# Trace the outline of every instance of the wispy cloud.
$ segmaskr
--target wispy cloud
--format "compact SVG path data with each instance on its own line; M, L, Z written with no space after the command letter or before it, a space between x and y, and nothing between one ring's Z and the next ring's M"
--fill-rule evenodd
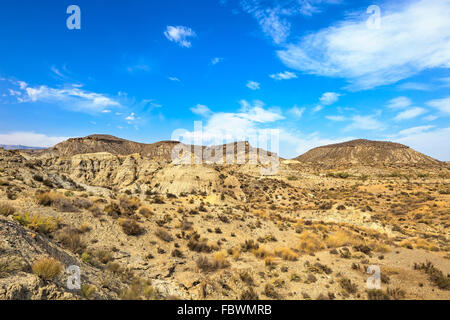
M345 129L344 127L344 131L359 130L382 130L384 129L384 125L372 115L366 116L354 115L356 116L351 117L351 124L349 124Z
M182 47L189 48L193 45L192 44L188 38L196 37L196 33L190 28L183 26L167 26L166 31L164 31L164 34L167 39L171 41L176 43Z
M288 1L268 0L270 1L252 0L242 0L241 3L242 9L253 16L257 21L261 28L264 34L272 39L275 44L280 44L286 41L291 32L291 24L288 18L300 15L308 16L321 11L320 7L326 4L336 4L342 2L339 0L308 0Z
M259 90L260 88L260 83L253 81L248 81L246 85L249 89L254 90Z
M287 71L286 71L275 74L271 74L270 77L276 80L286 80L293 79L297 78L297 75L295 73Z
M427 131L435 127L436 126L431 125L428 125L424 126L419 126L406 129L400 131L399 134L403 136L408 135L420 133Z
M347 118L343 116L333 116L332 115L324 117L327 118L329 120L337 122L342 122L347 120Z
M16 103L31 103L40 102L54 104L71 110L90 113L95 112L102 112L111 108L118 107L122 107L121 103L117 100L106 95L85 90L76 85L68 85L63 88L53 88L46 85L36 86L31 86L22 81L11 81L17 88L9 90L10 96L14 98Z
M215 65L225 60L224 59L224 58L219 57L215 57L211 59L211 64L214 65Z
M418 129L414 128L408 129L401 131L400 137L394 138L393 141L404 144L418 151L431 156L442 161L449 161L450 159L450 138L450 127L431 130L422 127Z
M414 118L423 114L427 112L427 110L423 108L419 107L415 107L408 109L399 113L394 119L396 121L408 120Z
M171 81L177 82L180 82L180 79L176 77L171 76L167 78Z
M406 90L425 91L429 91L433 90L433 86L429 84L424 83L412 82L406 82L397 86L398 89L402 90Z
M442 112L443 114L450 115L450 96L445 98L432 100L427 102L426 104L431 107L435 108Z
M301 118L304 113L306 109L305 107L300 108L297 106L295 106L287 111L292 115L297 118Z
M366 22L368 15L364 12L358 17L352 17L326 28L305 36L298 43L286 45L286 49L278 50L278 56L288 67L308 73L323 76L344 78L348 80L350 84L349 88L353 90L367 89L383 85L391 84L414 75L424 70L434 68L450 68L450 0L422 0L398 4L391 10L388 4L383 6L381 25L379 29L366 27Z
M388 108L397 109L401 108L405 108L411 105L412 103L412 102L409 98L402 96L395 98L390 100L387 106Z
M323 109L324 106L328 106L333 104L337 102L339 100L340 94L333 92L325 92L319 99L320 103L313 109L313 112L317 112Z
M211 114L212 113L210 109L206 106L204 105L198 104L194 107L190 108L191 111L195 114L203 116L207 116Z

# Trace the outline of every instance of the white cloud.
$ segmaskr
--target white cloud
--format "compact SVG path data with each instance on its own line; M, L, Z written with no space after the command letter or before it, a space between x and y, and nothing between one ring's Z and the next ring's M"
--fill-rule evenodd
M394 141L404 144L416 150L425 154L433 157L442 161L450 161L450 127L446 128L442 128L430 131L421 130L414 132L405 132L403 137L396 138Z
M417 107L416 107L400 112L394 119L395 121L399 121L411 119L421 115L427 112L427 110L423 108Z
M426 91L430 91L434 88L430 85L425 83L409 82L405 82L397 86L399 90L407 90Z
M0 144L13 145L21 145L33 147L50 147L58 143L68 139L68 137L53 136L49 136L42 134L31 132L22 132L18 131L20 132L15 132L0 134Z
M346 117L342 116L327 116L324 118L328 118L327 119L332 121L339 122L346 121L347 119Z
M390 100L387 106L388 107L393 109L404 108L405 108L411 105L412 103L410 99L406 97L402 96L395 98Z
M429 106L437 109L443 113L449 115L450 113L450 96L445 98L432 100L427 102L426 104Z
M212 59L211 60L211 64L214 65L215 65L223 61L224 59L220 57L216 57Z
M400 131L399 134L403 136L408 135L420 133L427 131L435 127L436 126L431 125L428 125L424 126L419 126L406 129Z
M382 85L391 84L414 75L426 69L450 67L450 4L450 0L423 0L403 3L390 7L387 2L383 7L380 29L368 28L366 22L368 16L365 12L359 17L352 17L314 33L304 36L299 43L286 45L286 49L278 50L278 56L288 67L308 73L323 76L345 78L350 82L350 89L356 90L367 89Z
M191 111L195 114L203 116L208 116L212 112L207 106L199 104L198 104L194 107L190 108Z
M319 98L320 104L318 104L314 109L313 107L313 112L317 112L323 109L324 106L332 105L338 101L340 94L333 92L326 92Z
M347 126L344 130L345 131L358 130L380 130L384 129L384 125L379 121L372 116L364 116L356 115L351 118L352 122L352 123Z
M165 37L169 40L176 43L182 47L190 48L192 44L191 43L187 38L194 37L196 36L196 33L190 28L183 26L167 26L166 30L164 33Z
M169 80L176 82L180 82L179 78L175 77L168 77Z
M438 119L438 117L434 115L429 115L423 118L423 119L427 121L433 121L437 119Z
M340 94L333 92L326 92L321 96L319 100L322 105L327 106L333 104L338 101Z
M130 115L125 118L125 121L126 119L129 123L135 120L136 120L135 115L135 113L131 113Z
M254 90L259 90L260 88L260 83L253 81L248 81L246 85L249 89Z
M256 19L264 34L272 39L275 44L280 44L286 41L291 32L291 24L288 20L289 17L293 17L299 15L311 16L314 13L321 11L318 5L329 4L336 4L342 2L339 0L309 0L287 1L281 2L277 0L270 1L248 0L242 0L241 5L244 11L252 15Z
M299 108L297 107L299 106L295 106L288 111L288 112L293 115L297 118L301 118L306 109L305 107Z
M206 145L219 144L235 141L242 141L257 136L258 131L262 130L262 126L284 119L282 115L274 109L265 109L264 104L260 101L255 101L252 103L244 100L240 101L241 107L240 112L232 113L216 112L218 113L209 112L207 115L208 118L203 128L203 138L202 143ZM194 131L191 132L187 131L182 136L184 137L183 142L188 143L194 143Z
M284 80L293 79L297 78L297 75L295 73L287 71L286 71L275 74L271 74L270 77L276 80Z
M26 98L18 102L41 102L58 104L64 107L78 111L89 112L100 112L109 107L121 107L120 103L102 94L87 91L77 88L73 88L56 89L43 85L39 87L25 87Z

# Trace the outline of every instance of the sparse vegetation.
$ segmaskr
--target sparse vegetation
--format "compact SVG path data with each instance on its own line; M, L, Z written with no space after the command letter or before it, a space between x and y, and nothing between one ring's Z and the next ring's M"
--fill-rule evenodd
M50 281L55 279L63 272L63 267L61 263L53 258L44 256L35 261L32 266L32 270L35 275L39 276L42 280Z

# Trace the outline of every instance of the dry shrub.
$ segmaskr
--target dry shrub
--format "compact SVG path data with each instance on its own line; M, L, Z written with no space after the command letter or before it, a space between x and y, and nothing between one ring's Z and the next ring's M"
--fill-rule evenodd
M94 217L98 217L102 215L103 215L103 211L97 206L94 206L89 209L89 210L92 214Z
M354 238L348 233L342 230L338 230L338 231L331 235L327 237L325 241L328 248L336 248L349 245L356 244L356 242Z
M150 281L144 281L140 279L135 279L128 288L122 291L120 298L123 300L129 300L156 299L158 298L158 294L156 290L152 286Z
M264 259L265 266L275 266L276 264L276 259L272 256L266 256Z
M54 197L53 196L50 192L45 192L43 193L37 193L36 196L36 200L39 205L47 206L51 206L53 202Z
M119 203L121 210L122 213L128 215L133 215L139 207L140 206L140 202L139 198L135 197L130 198L126 197L122 197L119 199Z
M308 231L303 231L299 236L299 249L304 252L311 253L324 249L323 240L316 234L312 232Z
M70 228L66 228L62 230L61 230L57 233L56 238L64 247L77 254L82 252L85 248L85 246L81 239L79 232L80 231Z
M416 248L428 250L432 250L436 251L437 247L434 245L423 239L417 238L419 239L415 239L416 247Z
M213 265L215 269L221 269L226 268L231 265L230 264L226 259L226 253L224 252L216 252L213 257L212 262Z
M254 281L253 277L249 271L248 270L244 270L239 273L239 275L240 279L245 283L250 286L253 286L255 284Z
M77 207L74 206L71 200L63 196L57 195L55 195L53 199L53 201L52 206L56 208L58 211L63 212L77 212L79 211Z
M63 270L63 267L61 263L55 259L51 257L42 257L33 263L32 268L33 273L38 276L44 280L48 281L52 280L56 278L60 275Z
M280 297L280 296L273 285L271 284L266 284L264 291L264 293L267 297L275 299L279 299Z
M216 252L214 255L212 260L210 261L207 257L203 256L199 257L196 262L197 266L201 271L206 272L214 271L220 269L226 268L230 266L230 264L226 259L226 254L223 252Z
M135 221L131 219L121 219L119 222L125 234L132 236L137 236L143 233L144 231L144 229Z
M446 290L450 290L450 274L444 275L444 273L440 270L435 267L431 262L427 262L420 264L414 263L414 269L417 270L421 270L425 272L429 277L430 281L434 283L435 285L441 289Z
M356 284L352 283L352 282L350 279L346 278L342 278L338 280L340 285L347 293L352 294L356 293L358 289Z
M258 249L260 245L253 240L247 240L242 244L241 245L241 250L242 252L246 252Z
M245 290L241 293L240 300L259 300L258 294L255 291L252 287L246 290Z
M27 213L23 214L18 214L14 216L14 219L22 225L27 227L32 230L45 234L49 234L57 230L59 225L59 221L52 217L44 217L38 214L32 214Z
M153 214L152 210L150 208L146 207L141 207L139 210L139 214L147 218L150 218Z
M191 251L200 252L209 253L215 250L217 250L217 247L213 245L208 244L208 241L204 239L200 240L193 238L191 238L188 243L188 247Z
M281 247L283 248L279 248L275 249L275 255L282 258L283 259L289 261L297 261L298 257L298 254L294 251L292 249L285 247Z
M95 293L96 291L96 290L95 286L88 284L83 284L81 287L81 294L83 298L87 299L91 299Z
M87 199L83 198L78 198L73 201L73 205L81 209L88 209L92 207L93 206L92 202Z
M185 218L181 221L180 228L183 230L188 231L186 230L191 230L193 226L193 223L189 221L187 221L189 220Z
M162 240L166 242L170 242L173 241L173 237L166 231L162 229L158 229L155 233L156 236Z
M0 215L5 216L13 215L15 212L15 208L12 206L6 203L2 203L1 205L0 203Z
M382 244L376 244L374 250L374 251L382 253L387 253L391 252L391 250L389 246L381 243Z
M263 259L269 256L273 256L273 254L268 250L264 247L260 247L257 249L253 250L253 254L257 257Z
M105 213L107 213L107 214L115 219L116 219L122 215L121 209L120 208L118 204L114 202L112 202L104 208Z

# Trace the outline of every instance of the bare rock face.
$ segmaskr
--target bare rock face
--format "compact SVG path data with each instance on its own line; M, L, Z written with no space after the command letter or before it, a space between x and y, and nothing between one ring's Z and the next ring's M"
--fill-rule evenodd
M313 163L327 165L331 166L336 165L365 165L369 166L384 165L439 165L439 161L416 151L404 145L396 143L388 142L364 140L360 139L347 142L319 147L313 149L294 159L306 163Z

